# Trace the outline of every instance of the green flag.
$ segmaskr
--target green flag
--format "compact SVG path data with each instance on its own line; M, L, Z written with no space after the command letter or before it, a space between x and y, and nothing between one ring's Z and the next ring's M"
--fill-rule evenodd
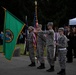
M14 50L16 45L17 39L20 33L24 26L25 26L23 22L20 21L20 20L7 10L5 10L5 19L4 30L4 34L3 47L3 52L5 56L6 59L11 60Z

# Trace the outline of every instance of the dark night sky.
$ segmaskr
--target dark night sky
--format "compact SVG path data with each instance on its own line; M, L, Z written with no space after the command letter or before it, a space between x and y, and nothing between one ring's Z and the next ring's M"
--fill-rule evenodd
M1 6L5 7L5 8L17 17L22 21L25 22L25 17L27 14L28 18L28 23L29 25L33 25L34 14L34 10L35 6L34 8L34 0L4 0L0 0L0 31L3 30L4 20L4 11ZM32 3L31 2L33 1L33 3ZM31 5L30 6L30 2L31 4Z
M17 1L19 0L0 0L0 30L1 32L3 30L4 22L4 14L5 16L4 10L1 6L3 6L4 7L17 17L21 20L25 22L23 19L23 16L20 14L23 12L20 12L21 7L22 8L20 4L22 4L20 1L22 0Z
M4 30L3 29L4 21L4 11L1 7L0 10L0 31Z
M72 18L76 17L76 0L56 0L58 1L54 0L49 0L49 2L46 1L48 0L38 0L38 17L39 23L44 24L42 25L47 24L48 21L54 21L55 25L58 24L56 25L63 26L65 23L67 25L68 24L68 20ZM27 14L28 18L28 23L29 25L33 25L34 15L34 7L35 9L34 5L34 1L36 0L0 0L0 31L4 30L3 29L4 21L4 11L1 6L5 7L7 9L11 12L13 13L11 14L13 14L17 17L24 22L25 22L25 17Z

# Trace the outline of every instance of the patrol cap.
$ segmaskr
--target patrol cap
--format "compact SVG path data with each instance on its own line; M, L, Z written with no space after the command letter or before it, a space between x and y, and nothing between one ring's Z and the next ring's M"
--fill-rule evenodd
M53 22L48 22L47 26L53 26Z
M29 26L28 30L29 29L35 30L34 29L34 27L33 26Z
M58 30L64 31L64 28L62 27L61 26Z

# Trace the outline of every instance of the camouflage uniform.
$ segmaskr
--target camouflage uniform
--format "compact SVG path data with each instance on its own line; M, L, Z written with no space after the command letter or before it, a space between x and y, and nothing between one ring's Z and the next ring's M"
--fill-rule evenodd
M50 65L50 66L54 66L54 31L52 30L47 30L49 31L44 31L43 34L46 34L46 39L47 51L47 58Z
M37 57L40 63L44 63L44 48L45 42L45 38L41 32L38 32L37 39Z
M54 66L54 31L52 30L50 30L46 32L47 34L46 40L47 50L47 58L50 65L50 66Z
M30 32L28 36L29 49L29 55L31 62L35 62L34 52L33 39L33 32Z
M66 50L67 44L67 39L65 35L61 35L58 39L58 56L61 69L65 69L66 68L66 64L65 66L66 63L66 59L67 49Z
M68 46L67 43L68 39L67 38L64 34L64 28L62 26L61 29L60 27L58 31L60 35L58 38L57 44L56 44L58 47L58 56L61 69L61 71L60 71L56 74L62 75L66 75L66 70L65 72L66 64L66 57L67 51L66 47Z

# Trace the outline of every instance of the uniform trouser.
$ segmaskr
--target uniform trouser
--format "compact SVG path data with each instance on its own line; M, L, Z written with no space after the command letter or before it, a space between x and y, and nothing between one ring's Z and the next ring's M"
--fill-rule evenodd
M30 47L29 48L29 55L31 62L35 62L34 50L34 47L32 46Z
M65 69L66 67L66 58L67 50L59 50L58 53L59 62L61 69Z
M47 57L48 63L51 65L49 66L54 66L54 46L47 46Z
M37 59L38 59L40 63L44 63L44 47L42 45L38 45L37 48Z

